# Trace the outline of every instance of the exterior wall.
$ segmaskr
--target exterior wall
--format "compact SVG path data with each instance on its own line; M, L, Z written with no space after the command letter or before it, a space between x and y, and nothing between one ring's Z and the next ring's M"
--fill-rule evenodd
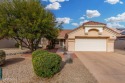
M114 40L112 40L108 39L107 42L107 52L114 52Z
M98 31L96 30L90 30L88 34L89 35L98 35Z
M103 31L103 27L95 27L97 28L93 27L86 27L85 29L85 33L86 33L90 32L88 31L94 29L99 31L99 33L102 33Z
M124 50L125 48L125 39L118 39L115 41L115 45L114 48L116 49L120 49Z
M101 34L100 34L98 30L95 30L93 29L88 32L88 34L85 34L85 31L83 27L81 27L72 32L68 34L68 44L67 42L68 46L67 44L68 51L75 51L75 40L76 36L78 36L84 38L84 37L89 38L101 38L99 37L103 38L107 38L107 52L114 52L114 42L116 38L116 34L117 36L118 34L114 32L109 30L110 29L104 28L104 29ZM74 39L74 41L70 42L71 39Z
M78 29L70 33L69 32L68 38L70 39L71 38L75 38L75 36L85 36L84 29L82 27Z
M3 39L1 40L0 41L0 48L14 48L16 43L17 42L13 39ZM41 42L39 44L40 47L46 48L46 47L49 43L47 39L45 38L41 38ZM22 45L25 46L25 44Z
M65 40L65 44L67 50L68 48L68 40Z
M68 45L67 48L68 46L68 51L75 51L75 40L68 40Z
M107 32L109 31L106 29L104 29L101 35L97 34L97 31L94 30L94 31L90 30L90 33L92 31L92 33L90 35L88 32L88 35L86 35L83 27L80 27L80 28L70 33L69 32L68 38L75 38L75 36L98 36L103 37L107 36L116 38L115 34L116 36L116 34L111 33L111 31Z
M0 48L14 48L16 43L16 41L12 39L3 39L1 40L0 41Z

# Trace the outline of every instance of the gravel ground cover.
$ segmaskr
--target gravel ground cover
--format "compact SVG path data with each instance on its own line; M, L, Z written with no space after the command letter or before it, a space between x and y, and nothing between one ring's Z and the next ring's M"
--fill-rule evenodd
M0 50L4 50L6 53L6 55L12 55L21 54L30 53L30 50L26 48L21 49L17 48L4 48L0 49Z
M19 55L10 55L12 56L7 56L6 64L2 67L3 69L3 79L0 83L97 83L97 81L92 75L80 61L78 58L74 58L73 61L73 63L66 63L63 58L62 66L62 70L57 74L53 77L48 79L43 79L38 77L34 74L31 60L31 57L26 57Z

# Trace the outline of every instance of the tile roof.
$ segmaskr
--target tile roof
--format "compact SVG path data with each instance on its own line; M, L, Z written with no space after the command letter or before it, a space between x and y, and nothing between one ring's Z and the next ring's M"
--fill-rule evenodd
M125 28L115 28L120 31L119 32L123 35L125 35Z
M65 38L65 34L66 34L72 31L73 30L61 30L59 34L58 38Z
M80 28L81 27L83 26L80 26L79 27L72 30L62 30L59 34L58 38L62 39L65 38L65 34L70 33L73 31L74 31ZM105 25L106 27L106 24L98 22L90 21L85 23L84 22L83 27L85 25ZM113 31L119 34L122 32L120 30L116 28L113 28L105 27L108 28ZM125 34L125 30L124 28L124 32ZM123 31L123 30L122 29L122 31Z
M111 29L116 32L118 33L122 33L121 32L119 29L115 28L108 28Z
M106 25L106 24L98 22L92 21L90 21L83 24L84 25Z
M106 27L106 24L98 22L93 21L90 21L83 23L83 25L79 26L79 27L74 29L67 33L70 33L76 30L85 25L105 25Z

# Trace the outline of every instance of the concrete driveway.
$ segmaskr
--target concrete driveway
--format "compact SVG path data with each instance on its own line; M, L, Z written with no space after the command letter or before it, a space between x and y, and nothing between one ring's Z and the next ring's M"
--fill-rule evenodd
M81 61L88 69L98 81L100 83L125 83L125 55L120 54L116 53L112 53L96 52L76 52L77 57L78 57Z

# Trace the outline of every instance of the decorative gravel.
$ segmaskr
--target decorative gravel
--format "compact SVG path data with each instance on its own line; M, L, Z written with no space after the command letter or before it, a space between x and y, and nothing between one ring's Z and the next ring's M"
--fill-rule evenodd
M30 50L26 48L21 49L17 48L4 48L0 49L0 50L4 50L7 56L8 55L14 55L21 54L30 53Z
M48 79L43 79L36 76L33 71L32 62L31 57L26 57L19 55L10 55L12 56L7 56L6 64L2 67L3 69L3 79L0 83L97 83L96 79L92 76L92 75L80 61L78 58L74 58L73 61L73 63L65 63L63 60L62 65L62 70L57 74L53 77Z

